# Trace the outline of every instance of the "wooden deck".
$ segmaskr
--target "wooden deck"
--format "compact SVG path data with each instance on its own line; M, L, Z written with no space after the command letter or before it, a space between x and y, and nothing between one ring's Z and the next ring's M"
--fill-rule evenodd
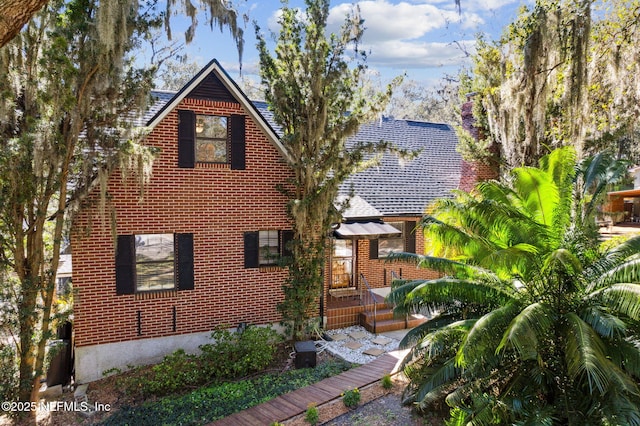
M219 426L256 426L269 425L277 421L281 422L306 412L309 404L314 403L318 406L340 397L340 394L346 390L363 387L378 381L386 374L392 374L397 372L397 367L406 352L402 350L382 355L377 359L369 363L321 381L313 385L290 392L265 403L250 408L214 422L212 425Z

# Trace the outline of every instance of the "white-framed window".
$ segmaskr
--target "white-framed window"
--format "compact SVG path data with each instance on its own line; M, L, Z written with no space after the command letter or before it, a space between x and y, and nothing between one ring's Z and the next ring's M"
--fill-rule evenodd
M143 234L135 236L135 259L136 291L141 292L147 291L168 290L175 289L175 273L174 234Z
M396 253L405 251L405 222L386 222L395 228L402 233L394 236L384 237L380 237L378 241L378 257L381 258L386 257L392 252L396 252Z
M259 250L258 263L262 266L277 264L280 258L280 251L279 236L280 234L278 230L262 230L258 232Z
M196 137L195 150L196 162L211 163L227 163L229 158L228 153L228 121L227 117L212 115L197 114L195 123Z

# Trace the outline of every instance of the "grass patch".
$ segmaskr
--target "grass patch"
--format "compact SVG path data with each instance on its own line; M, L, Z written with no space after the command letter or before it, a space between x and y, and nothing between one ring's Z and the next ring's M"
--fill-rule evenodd
M124 407L100 424L111 425L133 424L142 426L149 425L198 425L208 423L228 416L234 413L262 403L288 392L304 387L338 374L351 368L351 364L341 361L330 361L319 364L316 368L308 369L292 370L281 373L268 374L254 379L219 384L205 387L181 396L166 397L152 402L148 402L136 407Z

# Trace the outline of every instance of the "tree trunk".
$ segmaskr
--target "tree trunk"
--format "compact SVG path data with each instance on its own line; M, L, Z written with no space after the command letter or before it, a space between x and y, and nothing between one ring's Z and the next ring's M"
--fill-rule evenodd
M32 16L44 6L48 0L5 0L0 3L0 48L6 44L19 33L23 26L30 20Z

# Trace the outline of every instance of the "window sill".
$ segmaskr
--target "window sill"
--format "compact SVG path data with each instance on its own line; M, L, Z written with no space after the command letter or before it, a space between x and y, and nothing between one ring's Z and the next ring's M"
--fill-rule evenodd
M170 290L160 290L140 292L135 293L135 300L147 300L165 298L172 297L176 297L178 293L174 288Z
M212 163L200 162L196 162L196 168L211 169L220 169L229 170L232 168L231 167L230 163Z
M261 272L274 272L279 271L284 269L284 267L276 265L265 265L263 266L259 266L260 273Z

